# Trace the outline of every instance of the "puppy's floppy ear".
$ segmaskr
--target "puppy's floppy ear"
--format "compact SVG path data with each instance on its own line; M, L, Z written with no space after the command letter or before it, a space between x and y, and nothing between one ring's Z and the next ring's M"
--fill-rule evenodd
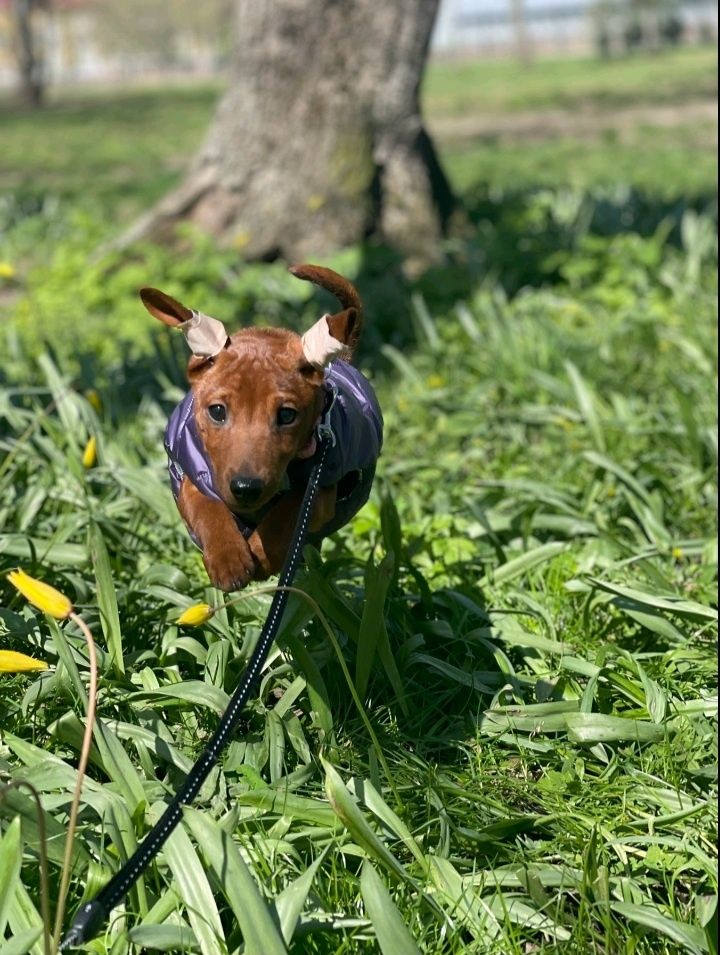
M304 356L308 363L315 368L323 368L335 357L345 351L347 346L345 338L345 323L336 320L346 313L340 313L334 316L325 315L308 330L301 338L301 342ZM349 309L348 312L354 312L354 309Z
M229 338L223 324L218 320L187 308L170 296L156 289L144 287L140 292L140 296L146 308L156 318L171 327L181 328L194 356L202 358L212 358L229 345Z

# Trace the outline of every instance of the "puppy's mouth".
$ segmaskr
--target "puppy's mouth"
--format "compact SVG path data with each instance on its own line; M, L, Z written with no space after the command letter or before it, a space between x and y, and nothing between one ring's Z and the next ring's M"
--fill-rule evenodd
M314 455L317 447L317 442L314 431L313 431L304 445L301 447L296 456L297 459L306 459Z
M230 510L240 518L245 518L249 520L255 520L283 489L282 482L281 484L266 488L256 501L251 504L242 502L232 497L225 501Z

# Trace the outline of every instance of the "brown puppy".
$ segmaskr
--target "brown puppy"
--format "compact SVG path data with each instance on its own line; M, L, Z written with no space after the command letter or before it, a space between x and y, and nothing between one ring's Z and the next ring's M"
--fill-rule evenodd
M382 439L382 420L369 383L336 355L349 355L359 339L363 313L358 293L348 281L330 270L306 264L290 269L296 277L312 281L334 293L343 307L339 313L323 316L303 338L291 331L273 328L246 328L228 337L222 324L192 311L164 293L147 287L139 293L148 311L167 326L182 327L194 352L188 364L191 392L173 414L165 438L179 511L199 548L212 583L224 590L234 590L278 572L287 553L317 443L316 429L324 414L337 439L360 446L352 461L340 446L317 496L310 522L310 532L317 541L337 527L339 483L346 503L340 524L345 522L367 498Z

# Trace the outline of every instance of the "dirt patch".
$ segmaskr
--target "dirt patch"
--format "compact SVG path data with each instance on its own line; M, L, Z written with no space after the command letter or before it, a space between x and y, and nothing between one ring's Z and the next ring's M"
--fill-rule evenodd
M612 130L619 138L631 138L637 129L644 126L671 129L678 126L698 125L698 137L707 146L717 145L718 101L702 99L679 104L650 106L646 105L609 110L590 107L573 110L539 110L501 115L484 115L475 113L459 117L438 116L428 118L429 132L440 140L489 139L502 142L525 141L536 141L566 136L576 136L586 139L598 138Z

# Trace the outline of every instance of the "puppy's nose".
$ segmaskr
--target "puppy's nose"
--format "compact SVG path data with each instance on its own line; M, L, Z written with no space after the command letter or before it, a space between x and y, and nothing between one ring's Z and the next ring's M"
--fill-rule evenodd
M264 482L258 478L250 477L243 475L236 475L230 479L230 490L236 500L241 506L251 507L259 500L264 488Z

